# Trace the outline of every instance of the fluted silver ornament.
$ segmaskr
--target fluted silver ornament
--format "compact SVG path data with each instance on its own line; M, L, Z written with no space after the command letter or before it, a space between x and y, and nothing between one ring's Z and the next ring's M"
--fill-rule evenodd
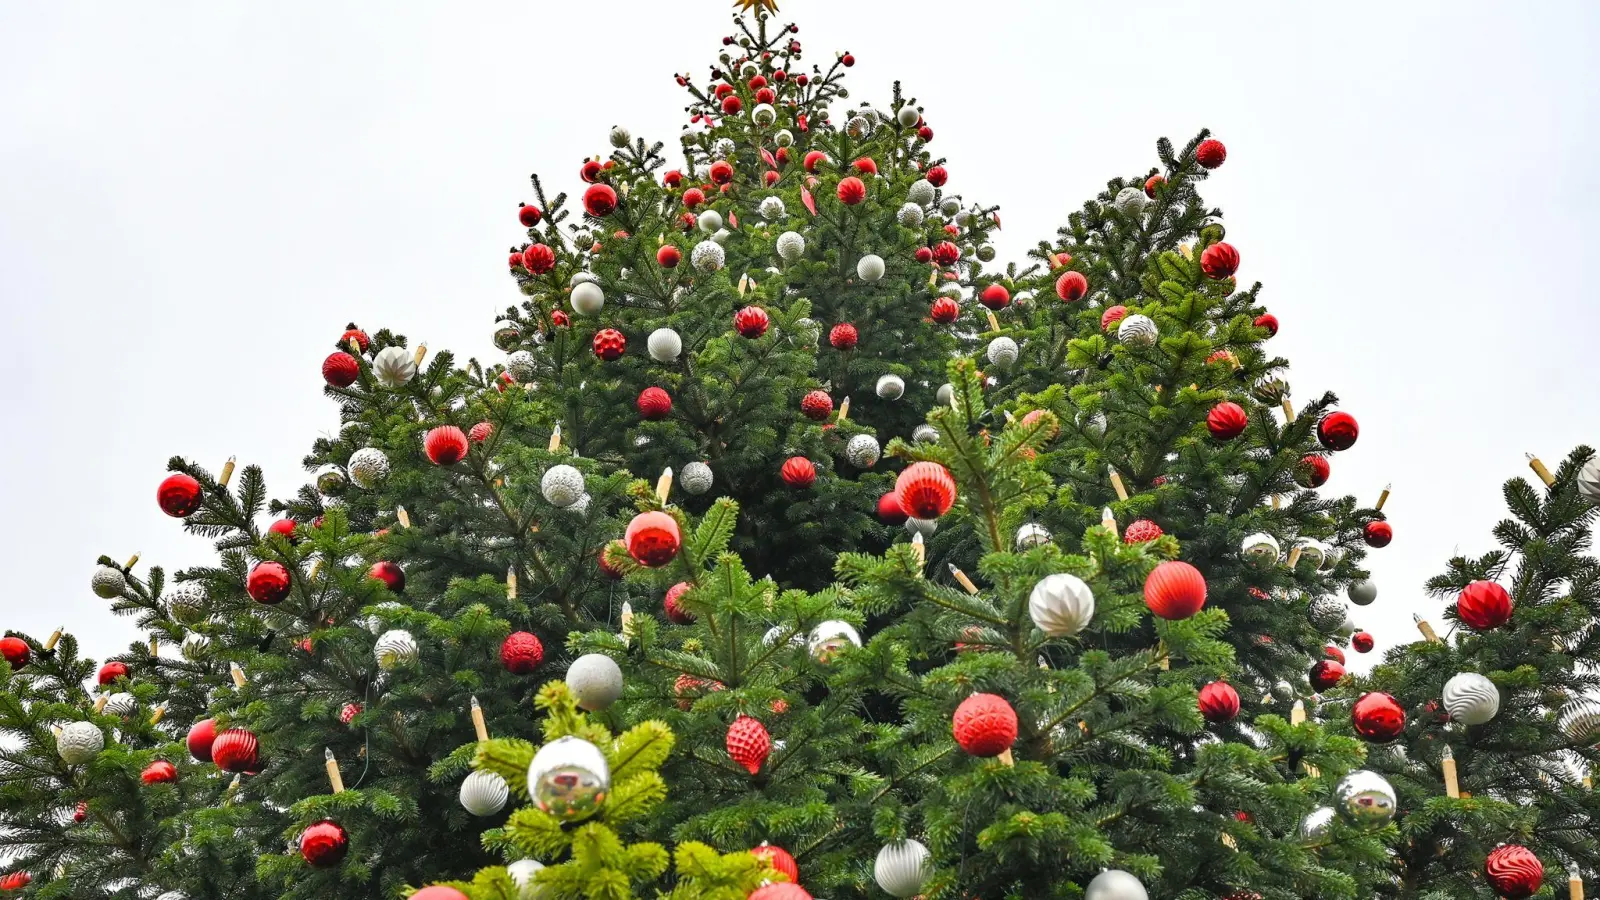
M331 496L337 496L348 484L348 476L345 468L330 463L318 467L314 473L314 484L319 493Z
M874 865L874 879L882 889L894 898L910 898L920 893L932 869L931 855L927 847L915 839L906 839L885 844L877 854Z
M483 817L493 815L503 809L509 798L509 791L507 783L503 777L496 773L485 770L477 770L470 773L462 782L459 792L460 803L471 815Z
M847 461L852 465L858 468L869 468L877 462L881 455L881 448L876 438L868 434L859 434L851 437L847 444L845 454Z
M907 197L908 201L922 207L927 207L934 201L936 194L936 187L926 179L919 179L909 187Z
M723 268L725 260L725 253L722 246L711 240L704 240L694 246L691 252L691 262L695 269L703 273L715 272Z
M924 223L925 215L922 207L913 202L907 202L900 207L897 213L897 220L901 225L911 228L919 227Z
M692 495L700 495L711 489L714 477L712 469L706 463L699 461L692 461L684 465L678 476L678 483L686 492Z
M858 631L850 624L840 620L828 620L820 623L812 629L807 642L809 652L813 659L822 663L828 663L840 652L849 647L861 647L861 641Z
M1562 709L1559 718L1559 724L1563 732L1573 744L1590 744L1600 740L1600 701L1586 697L1580 697L1567 703Z
M1314 809L1301 820L1300 832L1303 837L1310 838L1318 838L1326 835L1337 814L1332 807L1325 806Z
M1056 573L1041 579L1031 591L1029 599L1029 615L1037 627L1051 637L1071 636L1081 632L1092 620L1095 610L1095 601L1091 589L1082 579L1068 573Z
M682 350L682 343L681 336L673 329L664 327L653 330L647 338L646 346L649 356L657 362L668 363L677 359Z
M792 262L800 258L805 253L806 243L804 237L797 232L787 231L780 235L776 242L776 251L784 261Z
M878 379L875 389L878 397L888 400L897 400L904 394L905 384L901 376L891 373L886 373Z
M1020 526L1016 533L1014 540L1015 546L1018 551L1023 551L1048 544L1052 542L1053 536L1044 526L1030 522Z
M923 424L918 426L914 429L912 437L914 442L919 443L936 443L940 440L940 435L938 431L934 426L927 424Z
M351 480L359 487L368 490L375 489L387 479L390 471L390 464L387 456L382 450L372 447L364 447L352 454L347 463L347 471Z
M1394 789L1387 780L1377 773L1367 770L1357 770L1349 773L1336 784L1334 791L1335 810L1353 824L1370 827L1380 826L1392 820L1397 812L1397 799Z
M1586 462L1581 468L1576 480L1578 489L1581 496L1592 504L1600 505L1600 457L1595 457Z
M530 764L527 779L529 795L540 809L566 821L578 820L590 816L602 806L609 792L611 779L608 762L600 749L588 741L568 734L540 747Z
M768 221L772 221L782 218L786 215L786 208L782 198L775 196L768 196L761 201L758 208L762 218Z
M378 352L372 361L372 372L383 387L396 388L406 385L415 375L417 368L412 351L400 346L389 346Z
M108 695L104 710L108 714L120 717L126 717L132 714L137 708L137 702L132 694L124 692L118 692Z
M1377 585L1370 579L1365 579L1352 583L1347 590L1347 595L1351 602L1359 606L1371 605L1377 598Z
M1152 346L1157 341L1158 329L1152 319L1141 314L1132 314L1123 318L1119 325L1117 334L1119 341L1130 347L1141 348Z
M938 529L938 519L925 519L914 517L908 517L903 526L908 533L914 536L919 534L925 539L930 538Z
M374 646L374 655L380 668L384 670L393 670L410 667L417 662L420 652L419 645L410 632L403 629L394 629L385 632L379 637Z
M1137 877L1123 870L1111 869L1103 871L1092 879L1085 889L1084 900L1149 900L1147 891Z
M565 508L577 502L584 492L585 486L582 474L575 467L565 464L558 464L546 470L541 479L541 492L546 501L559 508Z
M1308 620L1315 630L1327 634L1335 633L1347 618L1347 608L1343 600L1335 596L1328 595L1314 598L1308 606Z
M857 265L857 276L864 281L876 281L882 278L886 270L886 264L882 257L875 254L866 254L859 259Z
M76 721L65 724L56 739L58 753L63 760L72 766L90 761L104 749L104 735L98 726L90 722Z
M1280 544L1272 535L1262 532L1249 535L1241 543L1241 556L1248 565L1259 570L1269 568L1276 564L1281 554Z
M126 579L123 571L111 566L101 565L96 568L91 577L91 588L94 594L103 599L111 599L121 596L126 587Z
M952 383L944 383L936 390L936 401L939 406L950 406L954 396L954 388Z
M1478 673L1462 672L1451 677L1444 685L1442 691L1442 703L1452 718L1469 726L1482 725L1492 720L1498 713L1501 697L1497 686L1488 678Z
M614 703L621 695L624 683L622 670L614 660L604 654L590 653L579 657L570 664L564 679L580 707L591 712L602 710Z
M991 340L986 349L986 356L991 364L1002 369L1007 369L1016 363L1019 353L1019 347L1011 337L1001 336Z
M1141 188L1135 187L1126 187L1117 194L1113 202L1115 207L1126 216L1136 217L1142 214L1149 203L1149 199Z

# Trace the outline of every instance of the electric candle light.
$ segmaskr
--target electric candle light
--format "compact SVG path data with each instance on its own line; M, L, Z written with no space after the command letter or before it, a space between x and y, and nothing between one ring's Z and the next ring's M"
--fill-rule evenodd
M471 696L470 701L470 713L477 739L480 743L489 740L486 724L477 696Z
M557 452L561 445L561 427L559 422L554 425L548 446L548 452L553 453Z
M518 584L516 572L514 567L508 568L506 581L507 589L507 595L509 599L517 599Z
M848 419L851 401L848 395L843 400L840 406L837 417L837 421L843 422Z
M926 553L925 544L922 535L919 533L913 536L912 545L919 567L920 574L920 567L925 565L926 559Z
M342 793L345 789L338 763L330 748L325 748L325 766L332 790L334 794Z
M427 345L424 343L418 346L414 354L413 361L414 365L420 369L423 360L427 352Z
M974 595L978 594L979 590L963 571L953 564L948 564L948 568L950 573L957 581L969 594Z
M1123 481L1119 473L1113 468L1108 468L1109 476L1115 491L1119 500L1124 502L1128 500L1129 496Z
M226 488L230 481L236 465L236 457L230 456L222 469L218 482L220 487Z
M1413 619L1425 639L1432 643L1443 643L1442 639L1440 638L1429 623L1416 614L1413 614Z
M1390 490L1392 485L1386 484L1381 492L1375 507L1378 511L1382 511L1385 504L1390 495Z
M409 528L411 523L408 511L402 506L396 506L396 517L401 528Z
M671 489L673 478L673 471L671 467L667 467L662 473L658 479L655 490L658 501L665 505Z
M244 687L247 682L247 680L242 668L237 662L230 662L230 674L236 686L240 688Z
M1555 482L1554 477L1540 459L1530 452L1525 454L1530 467L1540 479L1544 482L1547 487L1553 486Z
M64 625L54 630L43 647L47 651L52 651L57 645L64 632Z
M1451 798L1460 798L1460 792L1456 762L1451 748L1447 744L1443 749L1441 757L1441 769L1447 796Z

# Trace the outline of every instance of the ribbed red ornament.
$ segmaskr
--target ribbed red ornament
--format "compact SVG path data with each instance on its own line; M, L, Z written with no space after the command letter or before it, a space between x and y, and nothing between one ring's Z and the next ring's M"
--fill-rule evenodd
M1088 283L1086 278L1083 274L1076 271L1069 271L1064 273L1057 279L1055 287L1059 298L1067 302L1074 302L1082 299L1088 291Z
M1391 543L1393 536L1392 526L1387 521L1371 521L1364 526L1363 535L1365 542L1373 548L1380 548L1385 547Z
M322 374L327 384L338 387L347 387L355 382L359 375L359 364L356 358L347 352L337 351L328 356L322 365Z
M828 158L826 154L820 150L810 150L804 156L802 162L803 168L808 172L815 172L817 166Z
M807 418L817 421L826 420L833 410L833 403L830 396L824 391L814 389L803 396L800 405L801 411Z
M229 728L217 734L211 745L212 761L222 770L237 773L242 773L255 769L259 763L259 743L257 738L251 731L241 728Z
M1156 615L1167 620L1179 620L1188 618L1198 612L1205 604L1207 587L1204 577L1194 566L1182 561L1167 561L1159 564L1148 574L1144 587L1144 596L1147 607Z
M680 582L673 585L666 593L664 600L664 612L668 619L677 624L684 625L691 624L695 619L694 615L682 606L680 602L682 597L692 586L687 582Z
M935 165L928 170L925 176L928 181L936 187L941 187L947 182L948 176L948 171L943 165Z
M1200 262L1201 268L1205 275L1213 279L1224 279L1234 275L1240 263L1240 254L1232 245L1225 242L1218 242L1208 247L1202 252Z
M808 488L815 482L816 472L814 464L807 458L800 456L794 456L785 461L780 470L780 476L787 485L796 488Z
M1492 581L1474 581L1461 591L1456 604L1457 613L1462 622L1479 631L1491 630L1504 624L1511 618L1513 610L1512 598L1502 586Z
M885 524L893 526L903 525L908 518L898 496L893 490L880 496L876 510L878 518Z
M1257 317L1253 322L1254 327L1261 328L1268 332L1269 337L1274 336L1279 332L1279 321L1276 316L1269 313Z
M1363 631L1359 631L1354 634L1351 639L1352 646L1357 652L1364 653L1370 652L1374 648L1375 642L1373 637L1370 633Z
M659 420L667 418L672 410L672 401L670 396L663 388L652 386L644 389L638 396L636 405L641 417L647 420Z
M923 461L913 463L901 472L897 478L895 490L902 508L908 515L921 519L935 519L949 511L956 498L956 485L950 473L942 464Z
M330 820L323 820L308 827L302 834L299 841L299 849L302 856L309 865L318 868L325 868L337 865L344 859L348 849L348 836L344 828Z
M289 571L282 563L268 560L256 564L248 574L246 582L247 594L258 603L273 605L281 602L289 595L291 588L291 577Z
M1126 307L1119 304L1107 308L1102 314L1100 321L1102 330L1109 332L1117 325L1128 315L1128 311Z
M503 641L500 654L503 665L511 674L522 675L529 674L536 670L543 660L544 652L542 644L537 636L529 632L519 631L512 633Z
M663 245L657 251L656 258L659 266L663 268L674 268L681 262L682 254L678 247L674 245Z
M171 762L164 760L155 760L145 767L141 773L141 781L147 785L175 782L179 776L176 768Z
M482 443L488 440L494 433L494 427L492 423L485 421L474 424L468 432L468 438L471 443Z
M787 876L790 883L798 883L798 867L793 855L783 848L764 842L760 846L751 849L751 853L767 862L773 869Z
M195 478L183 473L174 473L163 480L158 487L158 504L167 515L180 518L188 516L198 510L203 502L201 485Z
M590 215L596 217L602 217L609 214L615 210L617 205L617 192L607 184L594 184L584 191L583 202L586 212Z
M188 750L192 758L201 762L213 762L212 746L217 736L215 719L207 718L195 723L188 732L185 741Z
M1537 893L1543 883L1543 864L1535 854L1523 846L1505 843L1489 853L1485 865L1485 874L1491 886L1501 895L1512 900L1521 900Z
M1317 436L1320 443L1329 450L1340 451L1348 449L1356 443L1359 433L1359 427L1356 419L1348 412L1338 411L1323 416L1317 423Z
M860 179L854 176L847 176L840 181L837 188L837 194L841 202L847 205L856 205L862 202L866 196L866 186Z
M381 560L372 564L368 573L368 577L381 581L393 593L403 593L406 583L406 578L401 566L391 561Z
M18 670L26 666L31 658L31 649L25 640L15 637L8 636L0 640L0 654L13 670Z
M535 243L523 249L522 254L524 268L536 275L545 274L555 267L555 254L552 248L542 243Z
M1148 519L1140 519L1132 522L1125 529L1123 536L1124 542L1128 544L1140 543L1157 539L1162 536L1163 532L1159 525Z
M370 337L362 330L352 324L343 332L337 343L341 349L348 348L353 340L358 351L364 353L370 349Z
M1362 696L1352 707L1352 722L1358 734L1369 741L1382 743L1392 740L1400 734L1406 722L1405 712L1398 702L1387 693L1371 692Z
M1224 441L1231 440L1242 434L1248 423L1248 416L1239 404L1229 401L1225 401L1213 407L1207 415L1207 427L1213 438Z
M981 293L979 299L981 304L991 310L1001 310L1010 304L1011 298L1009 290L1003 285L995 283L986 286Z
M932 247L933 261L942 266L951 266L959 260L961 252L957 245L948 241L942 241Z
M942 324L951 324L959 317L960 308L956 301L948 297L940 297L933 302L930 311L930 316L933 321Z
M18 891L28 886L32 880L30 874L24 871L13 871L0 878L0 892ZM762 900L788 900L788 898L770 897ZM751 895L753 899L759 890ZM804 899L809 900L809 895Z
M430 462L436 465L447 466L459 462L467 456L469 445L467 437L458 426L444 425L429 430L424 439L424 452Z
M726 748L731 758L753 775L758 773L770 753L771 739L767 730L761 722L749 716L740 714L728 728L726 738Z
M516 269L524 266L524 262L523 253L516 251L511 251L508 256L508 268Z
M1297 482L1305 487L1314 488L1319 487L1326 483L1331 473L1331 467L1326 457L1319 454L1307 454L1301 458L1295 469L1295 477Z
M1207 684L1200 689L1197 700L1197 706L1204 719L1213 724L1222 724L1233 720L1239 714L1241 707L1240 697L1236 689L1226 682L1216 681Z
M615 329L607 328L598 331L595 335L592 342L593 351L598 358L607 361L613 361L621 357L625 351L627 343L625 336Z
M771 882L757 889L748 895L747 900L813 900L812 895L799 885L786 882ZM415 895L411 900L416 900Z
M1214 169L1223 164L1227 155L1226 146L1221 142L1214 139L1208 139L1199 144L1196 150L1196 160L1203 167L1207 169Z
M857 345L859 338L858 329L851 323L840 323L833 326L829 334L829 342L832 347L840 351L852 349Z
M680 530L677 521L666 513L659 511L648 511L637 514L630 522L625 532L625 541L629 555L641 565L654 568L667 564L677 555L681 542Z
M958 745L966 752L974 756L989 757L997 756L1010 748L1018 735L1018 717L1010 703L998 695L985 693L974 693L960 703L952 716L952 730Z
M1345 674L1345 668L1341 663L1332 659L1325 659L1317 662L1312 666L1308 675L1308 679L1312 687L1319 692L1326 691L1337 685Z
M129 670L127 665L119 661L110 661L102 665L97 674L97 683L101 686L107 686L113 683L119 678L128 676Z
M770 318L767 312L760 306L750 305L742 308L735 313L733 320L734 328L741 336L751 339L759 338L765 334L770 324Z

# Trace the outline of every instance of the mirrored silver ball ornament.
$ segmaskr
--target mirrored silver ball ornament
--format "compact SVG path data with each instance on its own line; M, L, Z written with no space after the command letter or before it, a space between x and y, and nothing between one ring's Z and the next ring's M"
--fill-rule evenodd
M944 383L936 390L936 401L938 405L947 407L951 405L954 395L954 389L952 383Z
M541 479L541 492L546 501L559 508L563 508L573 505L584 494L585 486L582 474L575 467L565 464L558 464L547 469Z
M126 586L126 579L122 571L111 566L97 566L91 577L91 588L94 594L103 599L112 599L121 596Z
M910 898L920 893L932 870L931 855L927 847L913 838L889 843L882 847L876 857L874 865L874 877L879 886L893 898Z
M1575 744L1589 744L1600 740L1600 702L1590 698L1583 697L1568 702L1563 708L1559 716L1559 726L1570 741Z
M400 346L391 346L383 349L373 358L372 367L374 375L382 386L393 389L404 386L415 376L417 368L412 351Z
M1044 526L1030 522L1020 526L1016 533L1014 540L1015 546L1018 551L1023 551L1052 543L1053 537Z
M186 659L192 661L198 661L206 657L210 647L210 640L207 636L197 633L187 635L180 646L180 653Z
M920 534L925 540L933 536L938 527L938 519L925 519L909 516L903 526L908 533L914 536Z
M897 212L897 220L900 224L909 228L919 227L923 224L925 217L922 207L915 203L909 202L902 205Z
M703 273L709 273L718 271L723 268L725 260L725 253L722 247L713 240L705 240L695 245L691 253L691 262L695 269Z
M809 636L805 632L792 632L789 625L773 625L763 635L762 642L764 646L774 646L782 640L787 633L788 637L787 643L791 647L802 647L807 645Z
M1387 780L1377 773L1367 770L1357 770L1348 774L1336 784L1334 792L1335 807L1339 814L1354 824L1370 827L1386 824L1393 819L1397 811L1397 798L1394 790Z
M571 307L575 313L585 316L595 316L601 312L605 304L605 293L598 283L590 282L582 282L572 288L569 300Z
M804 237L795 231L786 231L779 236L776 242L775 247L778 254L783 260L790 262L797 260L805 253L806 243Z
M1149 900L1148 893L1137 877L1123 870L1112 869L1103 871L1088 883L1085 889L1084 900Z
M775 108L770 104L763 103L757 105L752 109L751 116L752 121L758 126L763 127L771 126L775 122L777 115Z
M993 261L996 255L996 249L991 245L985 244L979 246L976 251L976 255L980 261L987 262ZM1020 292L1014 299L1014 303L1022 304L1032 299L1032 292Z
M420 654L419 645L410 632L402 629L394 629L385 632L378 639L374 647L374 655L380 668L384 670L393 670L410 667L416 663Z
M70 765L77 765L90 761L104 749L104 736L99 727L90 722L76 721L62 726L60 733L56 738L58 753L62 759Z
M986 348L986 356L991 364L1002 369L1007 369L1016 363L1019 353L1019 348L1016 342L1010 337L1002 336L992 339Z
M1280 543L1271 535L1263 532L1249 535L1241 542L1241 555L1246 564L1257 570L1267 569L1276 564L1281 554Z
M315 470L314 477L314 484L319 493L331 496L337 496L348 484L348 477L344 468L331 463L322 465Z
M917 426L914 430L912 436L913 442L924 443L937 443L940 438L939 432L934 426L927 424Z
M1304 817L1301 822L1300 829L1301 835L1306 838L1319 838L1327 834L1337 814L1332 807L1323 806L1315 809Z
M611 128L608 135L610 143L613 147L620 148L626 147L631 141L631 136L629 131L625 127L618 125Z
M793 133L787 129L782 129L774 134L774 142L781 147L787 147L792 145L794 140Z
M886 264L882 257L875 254L866 254L857 261L857 275L864 281L872 282L882 278L886 270Z
M1478 673L1462 672L1453 676L1444 684L1441 697L1443 705L1452 718L1468 726L1482 725L1492 720L1498 713L1501 697L1497 686L1488 678Z
M877 462L881 455L881 448L876 438L868 434L859 434L851 437L847 443L845 455L848 462L858 468L869 468Z
M1582 466L1576 479L1577 487L1581 496L1591 504L1600 505L1600 456L1591 459Z
M1138 348L1146 348L1151 346L1156 342L1158 335L1158 330L1152 319L1141 314L1132 314L1123 318L1118 327L1118 340L1129 347Z
M814 627L807 640L808 650L812 658L820 663L829 663L841 652L849 647L861 647L861 639L856 629L848 623L840 620L827 620Z
M934 201L936 194L936 189L934 185L925 179L919 179L910 186L907 196L908 202L914 203L922 207L926 207Z
M897 400L904 395L905 385L902 377L892 373L888 373L881 376L877 381L875 390L878 397L888 400Z
M1359 606L1371 605L1377 598L1377 585L1370 579L1365 579L1352 583L1347 590L1347 595L1352 602Z
M1031 591L1029 601L1029 614L1035 625L1049 637L1061 637L1074 635L1082 631L1092 620L1095 610L1095 601L1091 589L1082 579L1068 573L1056 573L1041 579Z
M568 735L546 744L535 755L529 767L527 779L529 794L539 808L566 822L589 817L602 806L609 792L611 779L608 763L600 749L588 741Z
M724 223L721 214L713 209L706 209L697 216L697 226L703 233L711 234L721 229Z
M670 328L658 328L650 333L647 339L647 351L651 358L657 362L668 363L677 359L681 352L682 346L681 336L674 330Z
M679 484L688 494L697 495L703 494L712 487L714 475L709 465L700 461L691 461L684 466L678 477Z
M496 773L485 770L477 770L470 773L462 783L459 792L460 804L473 816L489 816L499 812L507 803L509 796L508 786L503 777Z
M1300 550L1297 566L1302 566L1320 570L1326 560L1327 552L1327 545L1315 539L1303 539L1296 544Z
M607 708L619 698L623 690L623 673L616 662L605 654L591 653L579 657L571 663L566 674L565 681L580 707L591 712Z
M1347 618L1347 608L1344 601L1335 596L1321 596L1312 600L1308 607L1308 621L1315 630L1327 634L1335 633Z
M535 880L536 873L544 868L544 864L532 859L521 859L506 865L507 873L518 889L518 900L540 900L542 890Z
M382 450L372 447L358 449L348 460L347 469L350 479L360 488L370 490L377 488L387 479L390 471L390 464L386 455Z
M780 219L786 215L786 208L782 198L775 196L770 196L763 199L759 206L759 212L763 219L770 221Z
M1149 199L1142 189L1137 187L1126 187L1117 194L1113 202L1114 206L1125 215L1135 217L1141 215L1149 203Z

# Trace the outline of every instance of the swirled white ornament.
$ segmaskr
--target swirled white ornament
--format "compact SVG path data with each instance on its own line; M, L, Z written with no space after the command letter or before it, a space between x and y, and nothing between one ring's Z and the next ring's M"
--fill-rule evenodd
M1074 635L1082 631L1092 620L1095 610L1095 599L1089 586L1078 577L1067 573L1057 573L1040 580L1031 591L1029 599L1029 612L1033 623L1050 637L1061 637Z
M682 341L679 333L673 329L664 327L653 330L647 338L647 351L651 358L657 362L668 363L677 359L682 350Z
M948 217L954 217L960 210L960 201L953 197L947 197L941 201L940 208L941 213Z
M986 349L986 355L991 364L1002 369L1008 368L1016 363L1019 353L1018 345L1011 337L1001 336L991 340Z
M910 186L907 195L908 202L914 203L921 207L926 207L934 201L936 194L936 187L926 179L919 179Z
M71 765L77 765L90 761L104 749L104 736L99 727L90 722L76 721L65 724L56 738L58 753L64 761Z
M351 480L359 487L368 490L374 489L381 485L388 477L390 470L389 460L383 451L374 447L364 447L352 454L347 464L347 470Z
M365 622L368 631L375 635L380 635L387 630L386 622L379 616L375 614L368 616ZM377 610L391 611L404 609L404 605L395 601L384 601L373 607Z
M541 493L548 502L560 509L574 505L583 494L585 487L582 474L575 467L565 464L558 464L546 470L541 479Z
M1089 882L1085 889L1084 900L1149 900L1148 893L1137 877L1123 870L1111 869L1104 870Z
M1560 728L1573 744L1590 744L1600 739L1600 702L1586 697L1571 701L1564 706L1559 717Z
M714 477L711 468L706 463L699 461L691 461L684 466L678 477L679 484L688 494L697 495L703 494L712 487Z
M868 434L859 434L851 437L847 444L845 454L847 461L852 465L858 468L869 468L877 462L881 455L881 448L876 438Z
M780 235L775 244L778 255L785 261L792 262L800 258L805 253L806 243L804 237L797 232L787 231Z
M910 898L920 893L931 871L931 854L926 846L913 838L889 843L882 847L876 857L874 865L874 879L882 889L895 898Z
M863 139L871 135L874 128L872 120L862 115L854 115L846 122L846 131L852 138Z
M857 265L857 275L864 281L877 281L885 275L886 265L882 257L875 254L866 254L859 259Z
M1444 685L1442 691L1442 703L1452 718L1466 725L1475 726L1487 723L1497 715L1501 699L1497 686L1483 675L1472 672L1462 672L1451 677Z
M714 143L712 149L712 154L719 159L726 159L730 157L735 153L736 145L732 139L728 138L719 138Z
M1321 596L1312 600L1308 607L1308 619L1313 628L1322 633L1329 634L1336 632L1347 618L1348 613L1345 603L1335 596Z
M605 654L591 653L579 657L571 663L564 679L580 707L591 712L607 708L620 697L623 689L623 673L615 661Z
M769 196L762 200L758 207L761 217L768 221L773 221L786 216L786 208L782 198L775 196Z
M928 424L924 424L916 427L913 432L912 438L914 443L936 443L940 440L940 435L938 431L934 426Z
M1015 547L1019 551L1023 551L1048 544L1052 542L1053 536L1044 526L1030 522L1020 526L1016 533L1014 540Z
M382 634L375 643L374 655L381 670L391 670L410 667L416 663L420 654L419 645L410 632L402 629L393 629Z
M1137 348L1145 348L1154 344L1158 336L1158 330L1152 319L1141 314L1132 314L1123 318L1118 327L1118 339L1127 346Z
M719 244L711 240L705 240L695 245L691 253L691 262L695 269L703 273L715 272L723 268L725 260L725 252Z
M891 373L886 373L879 378L874 389L878 397L888 400L897 400L904 394L905 384L901 376Z
M1600 456L1591 459L1582 466L1576 480L1578 489L1581 496L1592 504L1600 505Z
M122 571L111 566L102 565L97 567L91 577L91 588L94 594L103 599L111 599L121 596L126 586L126 579Z
M509 799L509 790L505 779L497 773L485 770L475 770L468 775L461 785L459 793L459 799L463 807L474 816L490 816L502 810Z
M417 369L413 353L405 348L397 346L383 348L373 359L372 368L374 375L384 387L397 388L406 384L415 376Z

